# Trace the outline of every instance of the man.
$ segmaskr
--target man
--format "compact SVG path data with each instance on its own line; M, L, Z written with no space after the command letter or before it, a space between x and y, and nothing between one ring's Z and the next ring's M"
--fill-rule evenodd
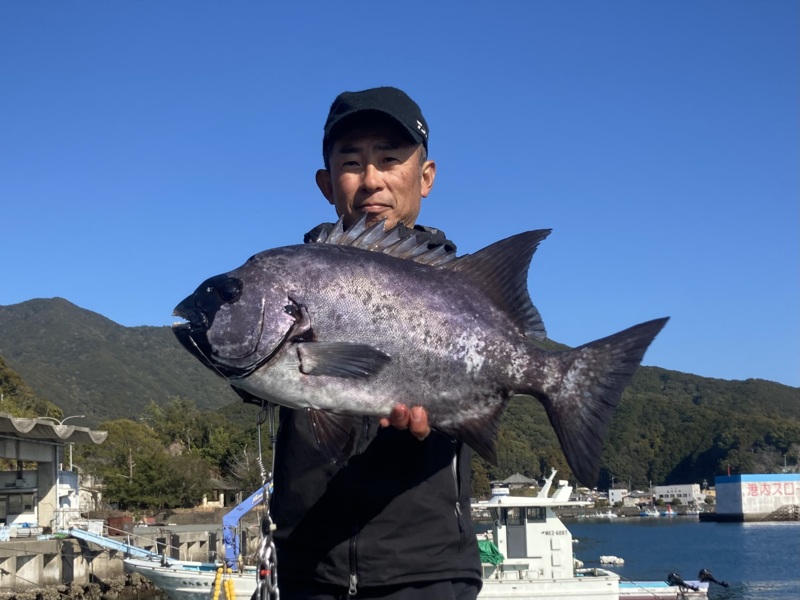
M282 409L276 452L275 483L272 512L276 527L279 584L283 600L305 599L378 598L385 600L475 600L481 584L481 564L469 510L470 484L470 448L430 428L423 408L398 405L386 419L352 418L353 448L346 462L333 462L317 444L307 411ZM385 87L338 95L332 105L324 128L323 153L325 168L318 171L315 179L322 193L349 227L366 214L370 223L385 219L387 228L399 224L411 229L404 232L454 253L456 247L437 230L415 226L422 200L432 189L437 165L427 158L429 128L417 104L401 90ZM333 227L328 222L308 233L305 240L313 239L321 228Z

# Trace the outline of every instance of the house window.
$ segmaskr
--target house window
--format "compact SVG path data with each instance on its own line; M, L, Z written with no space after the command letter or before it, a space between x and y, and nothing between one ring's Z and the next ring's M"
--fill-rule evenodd
M5 497L6 514L19 514L33 512L34 508L34 493L25 493L23 494L11 494Z

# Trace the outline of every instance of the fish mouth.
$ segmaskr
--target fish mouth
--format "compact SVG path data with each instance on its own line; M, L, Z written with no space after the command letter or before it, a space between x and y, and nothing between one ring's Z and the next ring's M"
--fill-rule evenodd
M273 354L244 367L239 367L223 364L214 358L214 353L208 340L206 328L189 322L185 323L172 324L173 333L184 348L204 365L225 379L245 378L255 371L272 358ZM183 317L175 311L174 316Z
M183 318L187 322L177 322L172 325L172 332L183 347L203 364L210 369L224 376L222 372L226 368L212 361L213 352L207 337L208 319L203 312L186 307L187 299L178 306L173 312L173 316Z
M204 311L196 306L194 296L190 296L180 303L173 311L173 316L183 318L187 322L177 322L172 325L172 332L182 346L205 366L224 378L228 378L245 376L260 366L261 362L245 367L236 367L222 363L214 357L215 353L208 339L208 330L212 321Z
M183 301L174 309L173 316L183 318L187 322L176 322L171 327L174 335L182 346L205 366L223 378L228 379L244 379L270 361L294 335L294 328L289 328L276 346L263 357L243 366L236 366L224 363L216 358L216 354L208 338L208 329L212 321L203 310L198 308L194 302L194 296L190 296Z

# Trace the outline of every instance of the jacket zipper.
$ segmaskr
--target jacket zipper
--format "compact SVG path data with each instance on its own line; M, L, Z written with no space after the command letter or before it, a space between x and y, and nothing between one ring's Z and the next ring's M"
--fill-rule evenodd
M356 596L358 589L357 558L357 548L358 534L356 531L350 540L349 553L350 565L348 596L352 597ZM369 417L363 416L362 421L361 434L356 449L356 454L361 454L364 449L365 442L368 440L369 432Z
M457 521L462 544L464 540L464 529L462 519L462 508L460 504L460 488L458 472L458 462L460 446L457 443L456 446L452 462L452 471L455 489L455 514Z

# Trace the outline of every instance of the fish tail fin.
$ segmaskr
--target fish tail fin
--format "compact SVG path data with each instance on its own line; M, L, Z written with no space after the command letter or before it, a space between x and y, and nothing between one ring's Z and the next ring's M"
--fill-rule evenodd
M542 401L562 447L568 464L579 481L587 485L595 483L598 474L603 443L610 424L612 414L651 342L667 322L668 318L662 318L640 324L610 336L568 351L551 354L547 370L560 372L549 386L550 390L535 395Z

